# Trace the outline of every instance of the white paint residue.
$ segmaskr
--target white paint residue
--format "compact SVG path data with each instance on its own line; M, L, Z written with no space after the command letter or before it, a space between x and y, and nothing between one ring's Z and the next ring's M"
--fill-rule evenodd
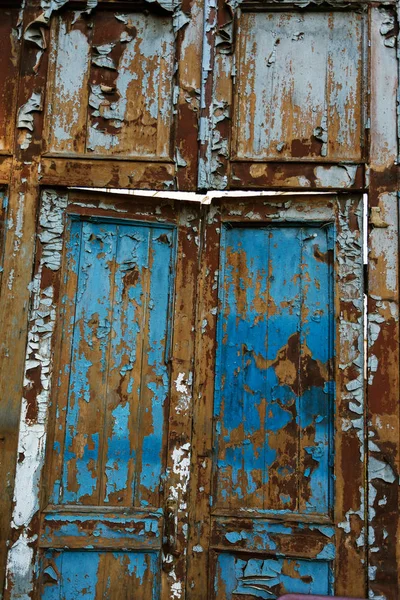
M41 467L44 457L44 445L45 433L43 425L28 426L24 423L19 436L19 445L18 450L19 456L23 456L23 460L18 465L15 481L14 496L14 508L12 525L16 528L27 526L39 508L39 484ZM23 401L22 411L26 414L26 401Z
M32 581L33 573L32 568L33 550L29 545L33 540L23 533L10 549L8 554L7 565L7 570L10 575L10 588L11 586L10 596L11 600L29 600L32 587Z
M178 498L178 494L176 493L178 489L184 494L186 493L187 489L187 484L189 479L190 471L190 443L187 443L182 446L174 449L172 454L173 466L173 473L179 475L180 483L176 486L175 491L173 495L174 498Z
M26 129L32 132L34 129L34 118L33 113L42 111L42 98L41 93L33 92L27 102L21 106L18 112L17 123L17 127L20 129Z
M186 381L184 373L179 373L177 378L175 382L176 389L179 395L178 402L175 409L178 414L185 412L189 409L190 404L191 400L191 389L193 377L192 376L192 372L190 372Z
M379 479L384 481L388 483L392 483L397 479L392 468L389 464L377 459L373 457L369 457L368 467L369 477L370 481L374 479Z
M62 236L64 227L63 214L67 204L67 197L52 191L44 191L39 219L40 228L39 237L42 244L41 260L36 274L30 287L32 298L32 307L30 312L28 336L24 376L24 385L25 389L33 385L30 375L30 369L39 369L42 390L36 399L38 410L33 422L27 418L27 400L23 397L18 448L19 459L16 470L12 527L22 529L21 534L9 552L7 566L7 577L12 586L11 598L19 599L31 597L32 589L33 571L36 567L32 563L34 549L27 545L35 540L28 538L30 522L39 508L39 487L45 452L47 415L50 397L52 368L51 343L56 317L56 307L53 301L54 293L52 287L41 289L41 276L44 266L56 271L61 266ZM23 222L17 217L16 232Z
M360 495L360 506L358 510L351 509L346 513L345 517L345 521L338 523L338 527L344 530L345 534L349 534L352 530L350 518L352 515L356 515L362 520L364 520L364 499L365 495L364 490L361 486L359 489Z
M11 292L13 285L15 272L14 269L11 269L9 275L7 285L8 288Z
M19 195L19 201L18 208L16 216L15 233L14 246L14 256L16 255L20 248L23 231L23 221L24 211L25 195L20 192Z
M171 587L172 598L180 599L182 596L182 583L179 581L174 582Z

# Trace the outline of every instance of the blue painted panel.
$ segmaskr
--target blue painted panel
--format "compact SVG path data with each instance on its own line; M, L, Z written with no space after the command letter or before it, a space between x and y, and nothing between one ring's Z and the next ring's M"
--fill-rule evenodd
M149 250L149 257L151 276L148 287L148 329L147 350L143 367L144 376L143 381L143 392L144 400L141 404L140 422L139 429L142 436L141 460L137 467L137 490L138 504L145 505L150 502L153 494L157 493L162 473L163 429L161 425L164 421L166 408L165 403L168 396L169 382L169 370L167 365L169 345L170 324L168 319L173 317L170 313L170 304L172 300L173 270L171 262L172 252L175 242L175 235L173 231L159 228L150 231Z
M215 597L227 600L235 600L240 596L272 600L288 592L292 593L315 594L328 595L332 593L331 576L331 564L327 561L320 560L311 561L299 559L292 559L280 557L276 558L242 558L229 553L220 553L217 558L215 582Z
M43 600L123 600L154 600L159 597L159 587L157 574L159 570L159 560L157 554L145 552L106 552L84 551L64 551L60 552L48 551L44 555L42 574L43 583L41 596Z
M74 600L78 598L86 600L91 600L96 598L96 592L97 578L100 557L99 553L85 552L72 552L50 553L46 553L46 566L43 571L44 581L44 585L42 595L43 600Z
M158 506L160 478L164 468L165 418L169 384L167 357L169 342L169 308L174 280L175 230L166 225L90 220L72 222L68 250L79 267L75 306L71 363L64 368L69 382L61 492L56 485L55 494L61 494L61 503L78 503L94 505Z
M112 502L113 494L123 494L130 486L134 496L134 480L133 473L136 468L136 444L132 442L129 433L130 429L137 430L137 406L140 395L140 386L134 366L141 357L140 333L143 328L143 312L146 308L144 298L143 275L148 269L148 253L149 231L143 227L126 226L118 228L117 268L115 275L114 290L113 333L110 356L110 372L113 384L111 388L119 387L117 397L110 407L110 424L108 430L106 462L105 468L106 476L105 502ZM115 393L116 389L111 389L110 393Z
M303 553L312 558L331 560L335 559L334 532L334 526L328 525L301 523L292 522L288 523L272 522L262 518L252 519L246 516L238 525L237 519L221 518L216 519L214 526L214 533L218 542L218 546L223 546L229 550L241 550L278 554L286 554L290 546L291 556L298 556L303 557Z
M99 547L109 544L122 548L135 548L143 550L150 549L161 549L162 531L162 509L157 513L150 513L129 515L129 513L118 513L114 514L107 512L100 514L98 512L90 514L79 514L45 513L40 536L40 543L41 547L62 548L78 543L81 548L83 540L85 548Z
M99 504L99 482L100 436L106 390L108 351L111 331L112 299L114 272L113 263L116 251L116 228L114 224L83 222L81 226L81 235L80 254L76 261L79 265L79 271L70 373L64 452L64 465L62 477L62 503L72 503L84 501L94 504Z
M216 504L221 507L248 508L266 511L326 514L329 509L331 481L330 457L333 410L331 362L333 355L333 281L331 269L331 227L307 226L236 227L228 226L223 228L221 248L220 302L221 306L217 337L218 341L214 414L216 422L215 444L217 477Z

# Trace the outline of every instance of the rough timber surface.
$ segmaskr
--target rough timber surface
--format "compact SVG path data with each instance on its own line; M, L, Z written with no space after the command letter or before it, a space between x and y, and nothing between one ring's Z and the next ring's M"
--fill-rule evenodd
M0 401L0 478L0 596L13 599L116 598L119 581L130 581L119 593L146 599L272 598L286 590L364 596L372 600L397 600L400 587L398 233L399 88L398 3L390 1L132 0L0 0ZM239 198L201 207L105 193L111 188L162 190L274 190L286 193L273 200ZM364 283L361 271L361 193L368 194L368 270ZM362 291L367 290L368 344L364 358ZM80 194L69 187L102 188L104 192Z

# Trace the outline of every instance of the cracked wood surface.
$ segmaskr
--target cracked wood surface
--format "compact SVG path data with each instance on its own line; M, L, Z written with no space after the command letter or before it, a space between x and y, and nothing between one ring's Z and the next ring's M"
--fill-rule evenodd
M67 581L73 596L116 597L115 586L125 577L141 597L201 598L206 585L209 597L269 597L282 591L328 591L380 600L397 600L399 573L398 479L399 475L398 226L398 19L396 2L313 2L205 1L28 0L23 3L1 2L0 85L1 284L0 465L5 487L0 503L0 574L2 579L9 549L9 578L4 597L64 597L60 586ZM68 186L165 190L244 189L340 192L327 215L328 198L305 196L260 208L262 202L239 199L204 208L199 226L199 208L169 204L141 211L137 198L69 192ZM360 253L358 196L368 192L368 313L367 390L364 404ZM153 329L140 302L153 303L150 272L167 269L172 253L193 266L175 275L175 301L164 285L156 286L158 319ZM304 331L308 320L317 330L336 331L336 340L314 348ZM281 263L294 279L288 299L276 299L288 283L270 280L269 268L280 274ZM275 354L260 340L280 317L287 325L276 335ZM143 249L135 238L145 230L161 234ZM311 318L301 306L321 302L328 308ZM132 270L125 257L136 243L140 267ZM318 294L304 278L312 271L320 280ZM61 222L56 215L74 204L74 217ZM306 248L317 240L318 249L306 260ZM314 222L336 223L323 233ZM232 342L235 327L247 341ZM317 406L318 419L307 413L310 403ZM149 433L157 411L158 434ZM191 233L170 239L172 229ZM168 254L157 263L156 246ZM332 266L324 261L332 250L336 254ZM226 282L227 296L221 296L220 281ZM78 573L93 573L90 583ZM134 393L133 381L145 377ZM67 283L57 279L68 271ZM60 373L56 383L53 361Z

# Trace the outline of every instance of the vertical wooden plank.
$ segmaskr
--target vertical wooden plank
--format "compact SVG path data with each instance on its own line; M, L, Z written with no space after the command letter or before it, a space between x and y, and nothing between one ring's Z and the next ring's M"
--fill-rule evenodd
M0 468L7 485L1 499L0 514L1 541L0 552L0 594L3 589L6 554L9 549L18 550L29 565L31 553L27 542L14 546L23 525L17 518L10 529L17 457L20 465L25 467L35 482L35 460L41 453L40 441L41 417L39 411L34 411L31 423L33 427L37 426L37 441L28 449L24 444L24 433L21 432L19 450L18 443L25 354L29 295L29 287L31 283L38 196L39 156L42 145L42 128L43 124L42 105L47 69L47 56L34 44L23 39L20 42L19 81L15 72L13 77L18 90L14 106L16 113L16 123L11 123L12 115L7 116L8 126L16 126L17 130L13 140L13 169L10 180L7 233L5 243L5 257L0 300L0 322L7 325L3 328L0 350L0 394L3 412L2 427L5 443L1 445ZM21 14L20 31L24 32L27 26L41 14L42 10L37 6L30 3ZM12 586L16 586L15 593L24 593L29 584L23 574L18 583L11 577L6 594L11 594ZM43 43L48 44L48 33L43 29ZM18 32L16 28L13 43L17 44ZM20 496L23 504L24 491L17 491Z
M398 140L395 125L398 82L398 59L396 55L396 13L390 8L372 8L371 16L371 126L369 212L368 323L368 478L369 485L368 496L369 544L368 569L370 599L396 600L400 586L399 557L399 429L400 415L399 400L399 356L398 271L399 265L398 248L398 191L399 187L397 159L398 153Z
M265 472L266 486L264 504L264 509L298 511L299 507L299 500L298 496L300 476L299 469L300 433L296 419L300 419L300 389L295 384L299 376L300 359L299 352L300 347L298 334L300 329L302 296L301 251L301 238L294 229L274 227L270 229L269 238L270 256L268 268L270 300L267 317L266 361L264 366L267 370L266 406L265 425L267 431Z
M203 45L204 17L204 0L183 0L181 7L184 15L183 20L177 20L175 34L177 55L179 59L179 68L176 78L177 88L173 91L178 93L176 108L176 126L175 149L177 172L176 171L177 189L182 190L194 191L198 186L198 141L200 133L199 117L200 113L201 77L201 61ZM184 17L190 16L189 20Z
M58 397L61 401L58 411L50 411L48 423L49 439L48 446L52 451L47 450L51 458L51 462L49 484L42 495L44 505L51 503L56 505L61 503L60 492L63 468L63 462L62 457L64 452L66 412L66 404L68 397L69 378L73 339L74 335L76 299L80 264L82 229L82 223L76 219L66 222L65 243L66 247L62 261L62 270L63 274L60 293L61 299L60 322L55 329L56 345L61 349L53 370L59 375L55 386L54 405L58 405Z
M114 286L114 301L109 371L108 371L104 453L102 473L104 479L101 494L101 501L109 504L130 506L134 505L135 489L136 458L139 447L138 439L139 433L138 415L141 393L141 380L143 349L147 303L148 258L149 232L145 227L137 227L128 225L118 227L118 241L117 262Z
M109 353L114 293L115 259L117 238L115 225L89 223L82 223L82 235L76 303L75 322L73 337L64 449L64 465L62 479L62 503L73 503L99 505L100 497L101 448L104 442L103 426L107 405L107 379L109 368Z
M335 200L336 207L335 264L336 274L335 313L336 317L335 330L335 450L334 522L337 524L336 531L337 558L335 564L335 594L346 595L363 598L367 595L365 566L367 553L365 532L366 524L365 499L365 430L366 408L364 398L364 367L365 363L364 342L363 268L362 261L363 233L362 203L359 197L348 197L338 195Z
M50 51L50 65L47 86L46 117L44 136L47 152L83 152L85 148L87 105L89 93L90 47L93 28L93 16L82 19L76 18L76 13L68 12L53 20Z
M299 478L299 491L300 511L313 514L328 515L332 505L332 476L333 448L334 384L333 377L334 341L333 269L334 249L334 224L326 224L322 227L304 227L301 231L301 289L300 326L299 334L301 350L299 384L299 413L300 417L299 430L300 443Z
M176 260L175 292L173 310L173 330L169 354L171 386L170 391L170 408L168 418L169 431L167 453L167 475L164 493L170 536L164 548L163 569L164 573L162 581L161 598L167 600L171 597L184 598L187 581L187 553L188 535L189 485L191 480L192 436L194 346L195 332L194 322L197 288L199 251L199 209L191 203L183 204L179 212Z
M147 306L148 314L146 326L147 342L143 353L142 378L143 394L138 425L138 438L141 451L137 466L136 480L137 484L137 501L139 505L159 506L160 480L164 471L164 456L167 434L165 427L167 417L169 389L168 350L170 343L171 324L167 320L171 318L170 303L172 299L175 270L176 249L174 232L155 228L150 231L149 244L149 268L151 272L151 278L149 282Z
M213 412L216 340L215 331L217 326L218 306L218 284L219 280L221 216L219 208L205 206L203 214L201 258L196 286L203 291L197 296L196 337L196 358L194 366L194 387L193 394L196 399L193 409L193 450L192 459L193 469L191 481L189 514L190 524L188 544L188 571L186 589L187 597L191 600L204 600L204 595L210 592L210 575L209 546L211 533L210 510L212 475L213 430L214 426L211 416Z

